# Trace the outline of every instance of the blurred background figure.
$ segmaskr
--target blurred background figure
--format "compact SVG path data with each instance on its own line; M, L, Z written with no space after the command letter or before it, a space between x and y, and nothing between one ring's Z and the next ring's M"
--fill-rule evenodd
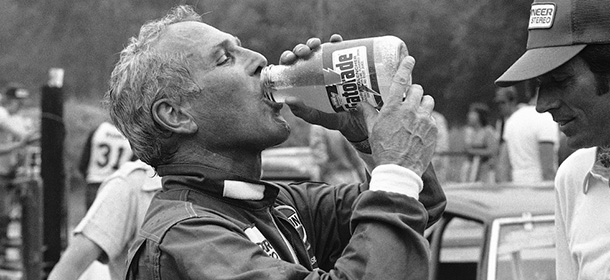
M37 134L33 121L21 115L20 112L23 107L25 100L29 98L29 91L19 84L9 84L3 93L0 100L0 265L4 265L5 259L4 255L7 241L7 228L10 221L10 213L13 204L18 201L12 183L19 166L21 152L20 149L26 145L31 139L35 139Z
M0 176L5 178L12 179L16 170L19 161L17 148L21 147L29 141L36 138L38 134L35 124L33 120L23 115L22 111L24 103L29 97L29 92L24 88L17 84L10 84L0 99Z
M315 167L312 176L312 180L325 182L333 185L345 183L366 182L366 171L363 163L356 151L352 146L339 131L329 130L323 127L316 125L312 125L310 129L309 142Z
M467 124L464 135L465 146L465 150L468 155L469 160L469 164L465 165L468 170L462 174L467 175L466 181L472 181L495 182L494 169L494 164L498 146L498 142L494 128L489 123L488 117L489 113L488 106L482 103L473 103L470 107L467 117Z
M90 207L94 200L101 183L105 179L118 169L122 164L128 161L134 160L132 151L128 141L118 130L114 125L109 122L104 122L91 131L82 151L79 167L79 170L86 182L85 201L87 210Z
M496 127L497 137L499 141L498 144L498 152L495 163L495 176L497 182L507 182L512 181L512 170L509 159L507 146L503 138L504 136L504 131L506 120L517 110L519 102L519 95L516 87L512 86L504 88L497 87L495 92L494 103L497 107L499 115L499 118L496 123Z
M512 182L524 182L528 183L545 181L554 179L557 166L556 158L559 141L559 130L558 125L554 122L550 113L538 113L535 108L536 95L532 97L529 103L524 103L518 104L517 109L506 121L504 128L503 140L505 141L512 170Z
M432 116L436 122L438 131L436 147L435 148L435 154L432 160L433 166L439 180L442 182L446 181L449 164L449 156L442 153L449 152L450 148L448 123L445 117L440 113L436 111L432 111Z
M110 279L114 280L123 279L127 258L128 250L132 243L143 220L151 200L155 193L161 189L161 178L155 174L154 169L141 161L124 163L119 169L104 181L93 204L85 216L74 230L74 234L60 260L54 267L49 276L48 280L81 280L88 279L95 280ZM101 265L96 261L107 264L107 268Z

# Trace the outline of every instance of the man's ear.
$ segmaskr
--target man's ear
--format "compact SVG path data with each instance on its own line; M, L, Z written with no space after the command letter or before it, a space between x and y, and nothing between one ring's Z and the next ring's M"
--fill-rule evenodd
M174 133L183 134L192 134L197 131L198 127L189 113L184 110L185 109L164 98L154 102L152 106L152 114L155 121L163 128Z

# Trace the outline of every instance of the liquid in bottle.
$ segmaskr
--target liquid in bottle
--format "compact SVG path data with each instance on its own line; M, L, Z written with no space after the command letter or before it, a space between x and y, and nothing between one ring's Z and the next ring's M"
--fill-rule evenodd
M335 43L325 43L307 59L298 61L291 65L269 65L261 71L261 80L267 97L276 102L284 102L286 97L293 96L297 97L310 107L329 113L334 113L346 111L353 109L361 102L367 102L379 110L383 104L383 98L389 90L394 75L401 60L408 55L406 44L400 39L394 36L377 37L351 40Z

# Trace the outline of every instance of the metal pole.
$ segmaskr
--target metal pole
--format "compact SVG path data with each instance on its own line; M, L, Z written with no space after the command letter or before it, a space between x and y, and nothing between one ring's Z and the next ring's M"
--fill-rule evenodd
M54 266L59 260L61 254L62 246L61 238L62 226L65 182L65 175L63 155L63 144L65 136L65 130L63 120L63 69L53 68L49 72L49 83L42 88L42 94L41 103L42 109L41 132L41 173L44 194L43 201L43 225L44 239L43 243L44 249L44 265L43 270L47 276Z

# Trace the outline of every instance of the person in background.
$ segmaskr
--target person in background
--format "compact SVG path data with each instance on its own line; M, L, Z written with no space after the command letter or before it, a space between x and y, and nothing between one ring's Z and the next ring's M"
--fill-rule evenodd
M532 183L553 180L557 166L557 151L559 143L559 132L558 127L553 121L552 116L548 113L542 113L537 112L535 107L532 103L536 99L535 95L528 104L524 103L518 104L517 109L506 121L504 128L504 134L503 139L506 145L511 169L511 177L513 182L524 183Z
M311 125L310 130L309 145L311 149L314 162L316 166L312 180L318 181L322 181L333 185L366 181L366 172L364 164L351 144L345 139L341 133L335 130L330 130L318 125Z
M37 132L34 127L32 121L19 115L25 100L29 98L29 91L19 84L12 83L7 86L0 99L0 265L5 262L4 253L7 239L7 228L10 221L10 211L15 198L12 182L16 174L19 162L20 149L26 145L30 140L36 138Z
M21 115L25 100L29 98L29 91L20 85L12 83L6 89L0 100L0 176L10 180L14 177L15 168L18 161L18 155L15 151L26 144L30 140L35 139L38 133L32 120Z
M104 180L94 201L84 217L73 231L73 236L58 262L54 267L49 276L48 280L63 280L78 279L95 260L108 265L110 279L114 280L123 279L129 247L133 242L152 198L157 191L161 189L161 178L157 176L153 168L138 160L137 161L124 163L118 170Z
M89 209L95 198L102 181L118 169L123 163L134 160L133 153L127 140L111 122L103 122L91 131L83 148L79 165L79 170L85 179L86 183L85 199L86 209Z
M494 171L495 156L497 153L498 142L494 129L489 123L488 117L489 113L487 105L480 103L475 103L470 106L467 116L467 124L464 135L466 153L469 155L470 165L469 174L473 174L469 181L495 182Z
M497 106L500 118L497 120L495 129L497 133L497 139L499 140L498 147L498 153L496 158L495 169L496 182L508 182L512 181L512 170L509 159L507 146L503 138L504 136L504 131L506 120L517 110L519 102L519 95L516 86L511 86L509 87L498 87L495 92L494 103Z
M364 154L368 154L372 169L370 183L333 186L314 182L284 184L261 181L261 151L286 141L291 130L279 111L284 106L265 97L260 81L260 72L268 63L264 56L242 46L239 39L202 22L202 18L189 6L178 6L162 19L146 23L123 51L111 76L111 86L105 97L113 122L128 139L137 157L152 166L163 179L163 190L153 198L137 239L130 251L127 279L359 279L374 277L380 279L428 279L430 250L423 235L424 229L439 219L445 204L444 195L430 168L436 137L436 128L431 115L435 102L417 85L408 85L415 59L408 57L401 62L384 105L379 112L365 103L357 112L325 115L306 106L297 99L286 100L293 113L309 122L338 130ZM313 38L282 55L280 61L284 64L307 58L322 45L320 39ZM333 36L332 41L342 40L339 36Z
M568 157L559 168L555 179L556 201L555 217L557 254L556 259L556 280L588 279L610 279L610 190L609 186L610 160L610 45L610 2L602 0L534 1L531 8L527 50L496 82L500 87L535 78L538 83L537 111L550 113L567 139L568 146L577 150Z

